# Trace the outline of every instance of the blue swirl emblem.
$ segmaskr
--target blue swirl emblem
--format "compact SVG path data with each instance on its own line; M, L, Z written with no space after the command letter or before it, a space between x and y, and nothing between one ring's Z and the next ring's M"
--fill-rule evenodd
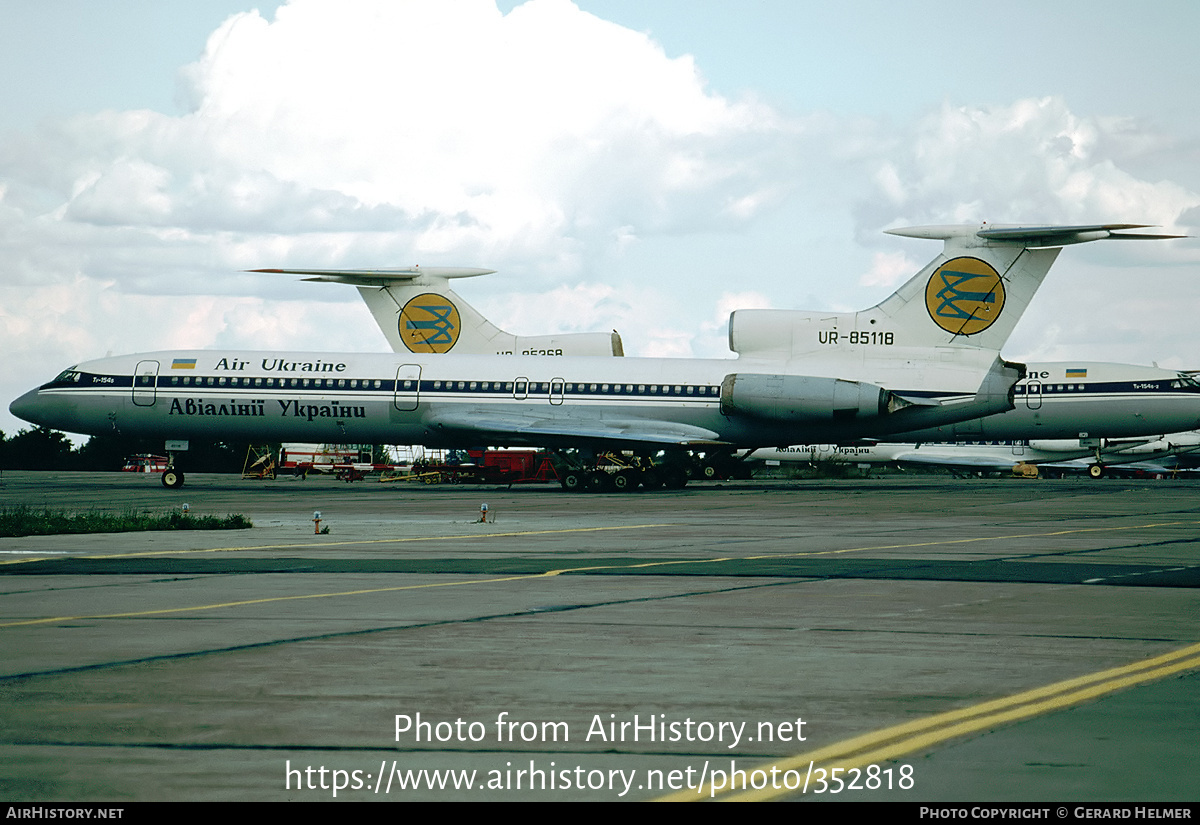
M458 340L461 329L461 320L458 310L447 297L434 293L424 293L408 301L400 312L398 320L398 332L403 343L410 351L418 353L444 353L450 350Z
M960 257L950 260L936 269L927 283L925 294L926 306L931 318L939 328L956 335L974 335L987 329L1000 317L1005 301L1005 292L1002 278L990 264L977 258Z

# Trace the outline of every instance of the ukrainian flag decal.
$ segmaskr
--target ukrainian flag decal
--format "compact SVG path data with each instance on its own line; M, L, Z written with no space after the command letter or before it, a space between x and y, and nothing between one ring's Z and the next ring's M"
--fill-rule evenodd
M194 358L188 359L177 358L172 360L171 369L194 369L198 360Z

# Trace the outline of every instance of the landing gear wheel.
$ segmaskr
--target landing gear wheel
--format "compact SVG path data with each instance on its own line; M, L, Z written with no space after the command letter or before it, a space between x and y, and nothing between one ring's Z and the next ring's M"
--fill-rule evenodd
M710 463L705 463L702 467L702 477L707 480L713 480L718 478L720 474L717 467Z
M1099 479L1103 477L1105 473L1105 469L1103 465L1097 464L1093 464L1088 467L1088 475L1094 479Z
M182 487L184 480L184 474L181 472L172 468L169 468L162 473L161 482L165 488L176 489Z
M613 476L606 472L602 471L594 471L588 476L587 483L587 489L591 492L609 492L614 489Z
M561 485L564 490L570 492L579 492L583 490L584 486L584 476L579 471L573 470L568 470L561 478Z
M636 489L637 485L637 478L632 472L626 471L622 471L612 477L611 482L616 492L630 492Z

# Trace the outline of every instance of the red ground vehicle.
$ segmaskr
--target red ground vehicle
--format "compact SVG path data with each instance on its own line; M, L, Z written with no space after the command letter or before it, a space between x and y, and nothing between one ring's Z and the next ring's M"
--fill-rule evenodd
M558 480L549 454L542 451L532 450L469 450L451 452L446 459L437 461L423 460L412 463L412 475L427 483L469 483L502 484L548 482Z
M168 457L148 454L139 454L125 458L122 472L159 473L165 471L169 462Z

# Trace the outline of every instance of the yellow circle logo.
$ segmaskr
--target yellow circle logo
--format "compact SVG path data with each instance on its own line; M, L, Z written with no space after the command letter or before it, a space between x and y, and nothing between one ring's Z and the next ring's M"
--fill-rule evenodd
M433 293L426 293L409 300L399 314L398 329L401 340L410 351L418 353L444 353L450 350L459 338L461 321L457 308L445 296Z
M926 306L932 320L942 329L956 335L974 335L987 329L1000 317L1005 301L1005 293L1002 279L994 268L982 260L966 257L951 259L936 269L928 281L925 293Z

